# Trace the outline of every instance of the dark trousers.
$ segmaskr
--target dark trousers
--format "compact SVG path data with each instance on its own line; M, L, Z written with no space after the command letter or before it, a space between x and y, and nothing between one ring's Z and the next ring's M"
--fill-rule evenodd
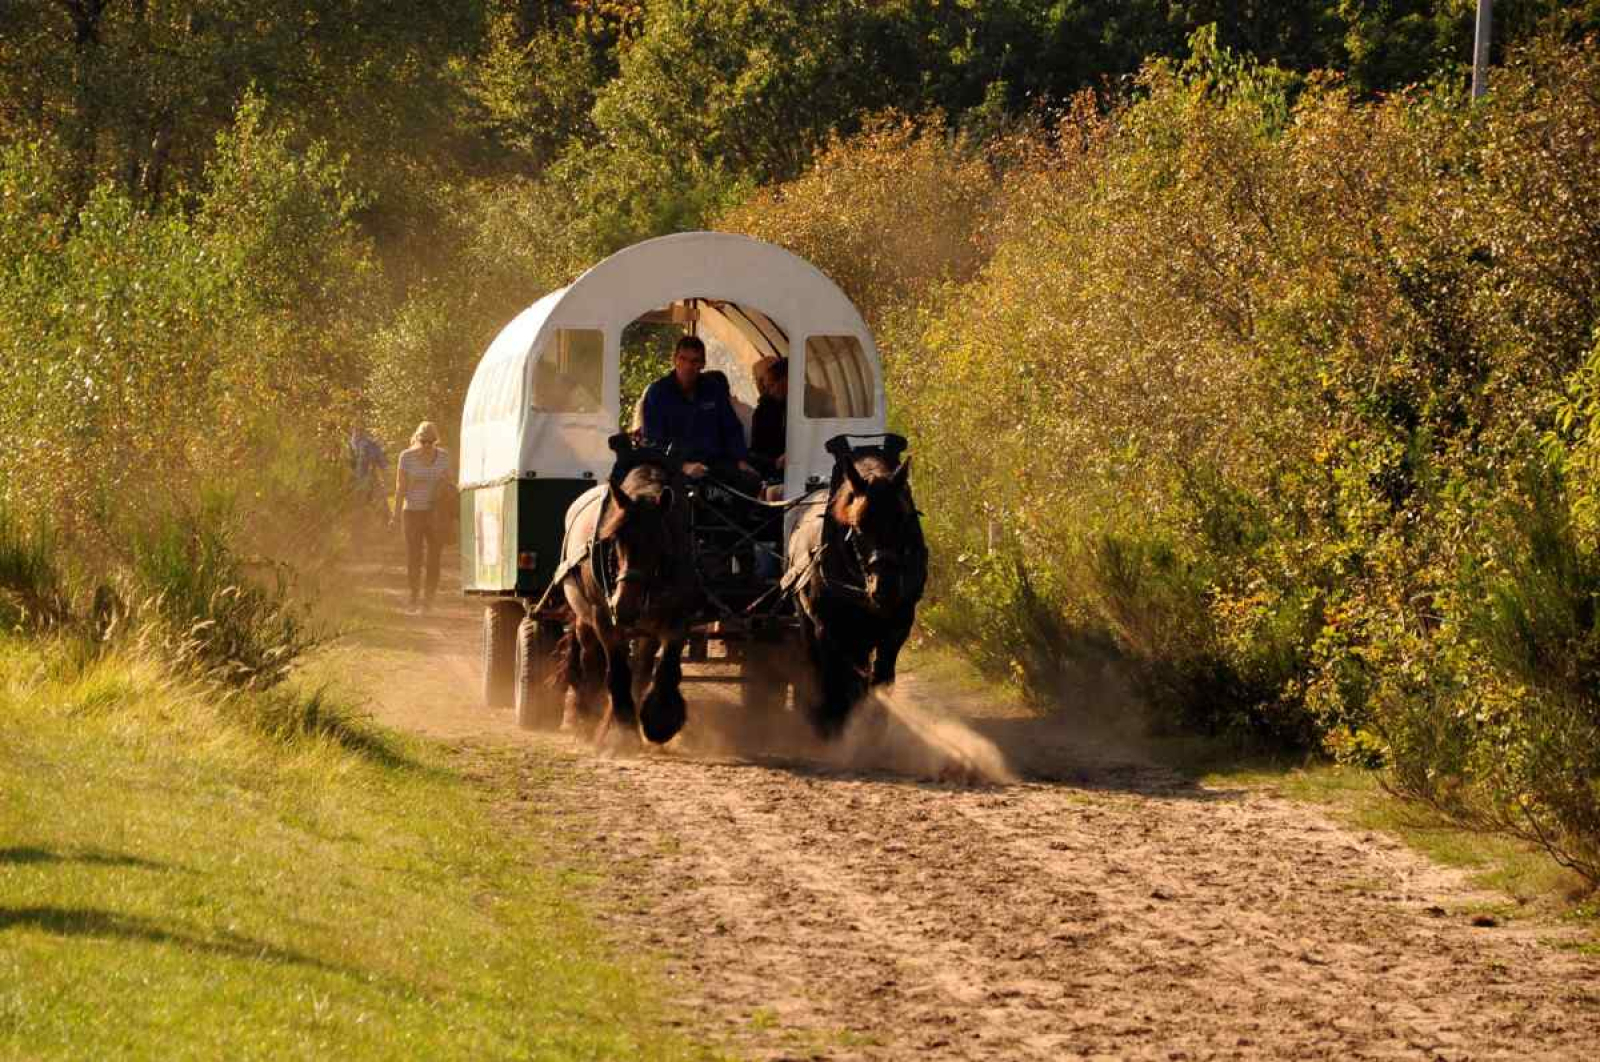
M426 577L425 600L432 602L439 584L442 538L436 526L433 510L408 510L401 512L406 544L408 578L411 602L417 601L421 584L424 549L426 545Z

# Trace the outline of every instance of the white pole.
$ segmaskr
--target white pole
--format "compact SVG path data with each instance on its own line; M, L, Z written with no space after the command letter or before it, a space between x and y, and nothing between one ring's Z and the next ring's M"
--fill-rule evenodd
M1474 52L1472 90L1472 99L1479 99L1488 89L1488 71L1492 17L1492 0L1478 0Z

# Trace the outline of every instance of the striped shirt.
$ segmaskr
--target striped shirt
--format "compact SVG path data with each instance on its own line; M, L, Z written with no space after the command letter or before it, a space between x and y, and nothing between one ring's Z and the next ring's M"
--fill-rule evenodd
M426 461L421 447L413 447L402 452L399 458L399 469L407 476L407 487L403 502L403 509L416 511L431 510L437 484L450 479L451 471L449 455L443 448L435 446L431 464Z

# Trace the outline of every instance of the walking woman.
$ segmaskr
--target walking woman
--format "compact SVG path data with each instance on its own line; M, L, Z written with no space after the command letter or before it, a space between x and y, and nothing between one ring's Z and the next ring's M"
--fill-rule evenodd
M438 445L439 433L433 422L423 421L411 436L412 445L400 454L398 462L394 506L391 523L397 518L403 522L406 549L411 611L417 608L422 589L421 606L424 611L430 609L438 587L443 539L439 519L451 519L454 514L440 511L440 504L453 486L453 475L448 453ZM424 549L426 553L426 583L422 582Z

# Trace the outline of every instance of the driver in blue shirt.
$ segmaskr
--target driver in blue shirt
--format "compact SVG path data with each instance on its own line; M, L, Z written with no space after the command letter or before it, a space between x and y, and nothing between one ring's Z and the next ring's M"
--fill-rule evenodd
M683 473L695 479L711 471L732 485L748 488L759 483L759 475L748 461L748 449L741 423L732 406L726 378L719 373L704 373L706 358L704 342L696 336L686 335L676 345L672 370L651 384L643 398L643 433L646 440L657 445L674 444L685 456Z

